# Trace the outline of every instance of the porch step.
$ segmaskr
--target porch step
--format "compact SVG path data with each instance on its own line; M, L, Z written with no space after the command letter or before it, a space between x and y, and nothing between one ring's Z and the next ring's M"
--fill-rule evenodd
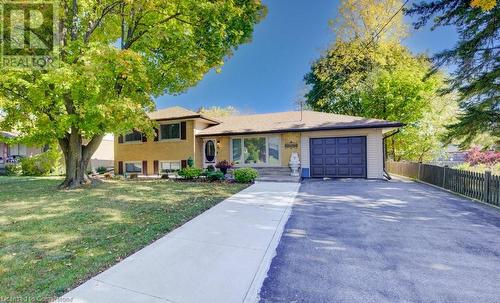
M259 177L255 181L266 182L292 182L297 183L302 179L298 176L290 176L291 170L287 167L261 167L259 168L254 168L258 171Z

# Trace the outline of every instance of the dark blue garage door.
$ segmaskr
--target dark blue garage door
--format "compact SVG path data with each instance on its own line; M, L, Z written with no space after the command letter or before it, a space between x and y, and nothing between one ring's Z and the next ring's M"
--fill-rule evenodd
M354 137L317 138L310 139L310 155L311 177L322 177L341 178L345 177L358 178L366 178L366 137L362 136Z

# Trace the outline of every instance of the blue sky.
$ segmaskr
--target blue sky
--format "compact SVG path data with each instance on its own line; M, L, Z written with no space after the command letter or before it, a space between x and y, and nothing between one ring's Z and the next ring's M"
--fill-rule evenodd
M257 113L293 110L297 107L295 102L303 93L305 88L303 78L308 71L312 62L320 56L322 51L333 41L334 35L328 25L328 21L336 15L338 1L330 0L263 0L268 8L267 17L255 27L253 39L250 43L240 46L224 65L221 73L209 72L197 86L191 88L186 92L177 96L164 95L157 99L157 109L177 105L196 110L202 106L234 106L243 113ZM412 35L404 42L414 53L426 52L430 54L453 45L457 36L452 29L441 29L432 32L428 28L417 31L412 31Z

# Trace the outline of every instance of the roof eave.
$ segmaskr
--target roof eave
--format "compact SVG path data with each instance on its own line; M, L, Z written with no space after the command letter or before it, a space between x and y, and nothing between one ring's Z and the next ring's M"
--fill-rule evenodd
M221 132L205 133L200 133L195 136L203 137L201 136L210 136L219 135L219 136L230 135L258 134L280 133L293 132L321 131L328 130L339 130L352 129L375 128L388 128L401 127L405 125L404 123L396 122L389 123L385 123L369 125L338 126L323 127L301 128L295 128L274 130L256 131L250 131L228 132Z
M202 119L216 124L220 124L221 122L214 119L203 116L204 115L193 115L174 117L169 118L165 118L151 119L159 122L166 121L180 120L193 119Z

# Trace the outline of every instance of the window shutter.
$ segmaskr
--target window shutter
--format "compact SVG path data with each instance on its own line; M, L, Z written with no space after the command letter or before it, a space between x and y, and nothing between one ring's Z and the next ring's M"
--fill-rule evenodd
M144 175L148 175L147 166L147 162L148 161L144 160L142 162L142 174Z
M153 165L154 163L153 167L154 165L154 172L152 172L156 175L160 174L159 173L159 162L158 160L154 160Z
M187 160L181 160L181 168L186 168L187 166Z
M119 161L118 164L118 175L123 175L123 161Z
M155 138L154 136L154 141L159 141L159 130L158 128L154 128Z
M142 142L147 142L147 138L146 134L142 133Z
M118 138L118 143L123 143L124 140L122 139L124 139L123 136L124 135L119 135Z
M180 127L181 125L180 129L181 128L180 130L181 134L181 140L186 140L186 122L184 121L185 122L181 122Z

